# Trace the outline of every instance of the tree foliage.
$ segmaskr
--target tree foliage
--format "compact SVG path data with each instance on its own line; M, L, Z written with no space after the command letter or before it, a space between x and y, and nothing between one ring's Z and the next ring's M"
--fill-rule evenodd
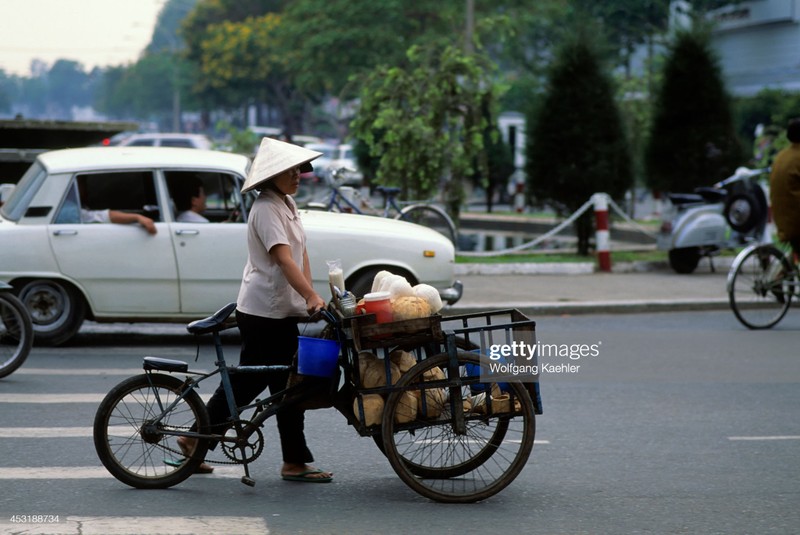
M549 203L565 215L575 211L599 191L619 199L631 184L631 168L627 142L610 77L603 68L596 48L585 30L577 32L576 37L562 47L555 57L550 72L548 88L539 105L528 113L527 161L526 165L528 194L537 201ZM591 218L585 217L578 220L578 253L588 254Z
M463 196L463 180L471 174L476 157L483 148L483 134L487 118L481 113L494 99L490 67L483 56L464 54L458 47L410 47L406 64L400 66L376 68L362 81L359 111L352 125L354 134L369 146L371 155L379 159L376 182L401 187L407 195L417 198L427 198L440 189L451 213L457 215Z
M648 183L655 191L691 191L698 186L711 184L731 174L734 169L746 161L734 124L730 99L725 90L719 66L711 50L706 33L696 32L679 32L672 46L664 68L663 82L656 96L652 127L645 153L645 161Z

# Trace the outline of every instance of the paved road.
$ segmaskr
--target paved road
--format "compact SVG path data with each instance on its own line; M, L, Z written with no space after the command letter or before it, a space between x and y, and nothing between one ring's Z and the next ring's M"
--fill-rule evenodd
M222 468L213 476L196 476L172 490L135 492L116 481L98 464L91 440L91 420L102 394L128 374L136 373L144 353L191 360L195 354L182 333L154 335L88 332L69 348L37 348L21 370L0 382L0 533L26 532L7 521L15 514L59 515L59 525L26 525L27 533L114 534L180 533L365 534L428 533L591 534L652 533L795 533L800 520L796 502L800 491L800 422L795 416L800 397L800 364L796 350L800 316L796 311L772 331L746 331L725 310L682 313L537 316L537 332L542 342L564 344L601 342L601 352L596 359L581 362L580 373L543 378L544 414L537 419L537 442L528 466L510 487L486 503L451 507L424 500L401 483L370 439L360 438L331 410L314 411L308 415L309 438L320 465L337 473L333 485L290 484L278 480L274 426L268 425L266 451L253 467L258 484L252 489L237 482L240 471ZM201 347L200 367L210 363L211 347Z

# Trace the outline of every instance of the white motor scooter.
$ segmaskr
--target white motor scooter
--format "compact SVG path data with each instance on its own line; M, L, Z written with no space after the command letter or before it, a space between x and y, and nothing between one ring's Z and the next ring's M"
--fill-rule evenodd
M693 194L669 194L670 204L664 215L657 241L657 248L668 251L670 267L678 273L693 273L702 257L708 257L710 261L724 249L730 249L752 242L768 239L767 230L768 206L766 188L757 182L757 177L768 174L769 169L750 169L741 166L728 178L709 187L698 187ZM713 261L710 267L714 272Z

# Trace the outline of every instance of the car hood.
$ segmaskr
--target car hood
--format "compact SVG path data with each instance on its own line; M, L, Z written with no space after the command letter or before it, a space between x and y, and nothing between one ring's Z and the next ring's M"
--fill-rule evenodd
M316 210L300 210L301 219L306 228L324 229L345 231L350 234L355 235L361 234L366 235L384 235L390 240L402 240L409 238L423 242L429 242L431 246L435 246L450 251L454 256L454 246L447 238L432 229L404 221L374 216L335 213Z
M412 273L416 278L440 288L452 284L455 259L454 245L438 232L416 224L380 217L333 213L311 210L302 210L301 217L309 239L309 254L315 270L326 261L341 258L344 265L346 277L374 265L383 265L391 271L393 267Z

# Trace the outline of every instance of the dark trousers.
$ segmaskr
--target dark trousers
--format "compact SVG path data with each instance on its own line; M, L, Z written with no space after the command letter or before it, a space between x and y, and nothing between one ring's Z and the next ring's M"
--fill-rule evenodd
M242 342L239 365L290 365L298 345L298 333L297 320L292 318L280 319L272 319L247 314L237 311L236 315ZM300 464L312 462L313 457L306 444L304 433L304 410L288 408L277 412L276 417L284 462ZM268 387L271 394L286 388L288 377L288 373L252 374L234 374L230 376L236 405L241 406L250 403ZM224 391L221 383L207 404L211 423L215 432L220 430L218 425L223 424L230 415Z

